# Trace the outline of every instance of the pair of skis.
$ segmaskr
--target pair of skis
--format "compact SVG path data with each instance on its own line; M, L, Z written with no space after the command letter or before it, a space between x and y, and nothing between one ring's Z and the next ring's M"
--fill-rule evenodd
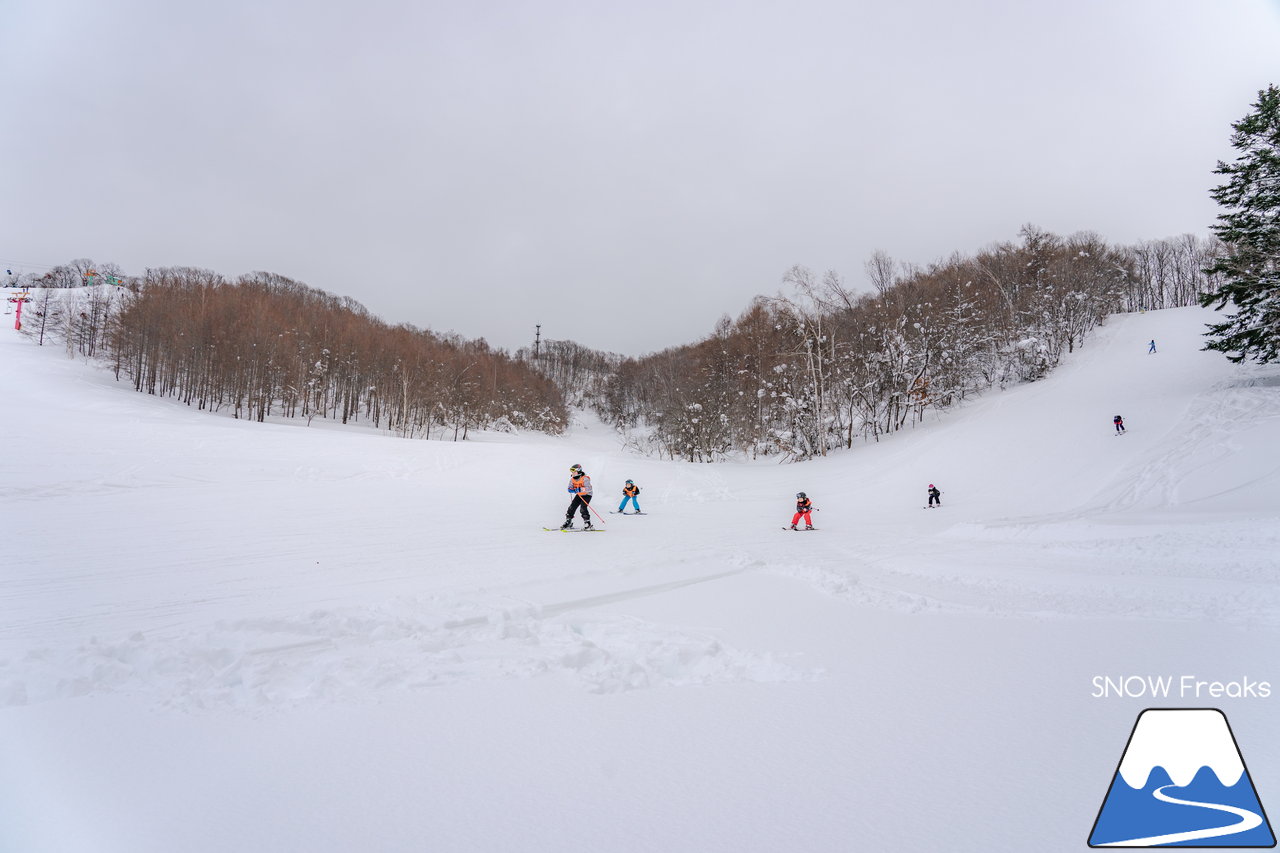
M603 528L592 527L590 528L558 528L542 527L543 530L549 532L606 532ZM622 512L610 510L609 514L632 515L648 515L644 512Z

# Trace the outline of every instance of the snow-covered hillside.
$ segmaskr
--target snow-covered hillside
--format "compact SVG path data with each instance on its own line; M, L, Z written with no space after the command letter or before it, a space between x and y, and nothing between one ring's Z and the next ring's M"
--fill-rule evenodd
M24 853L210 853L226 851L564 851L1081 850L1138 711L1147 706L1221 707L1230 719L1263 804L1280 803L1280 698L1094 698L1094 676L1191 674L1208 681L1265 680L1279 688L1280 369L1237 366L1199 349L1208 311L1182 309L1114 317L1045 381L980 398L937 423L813 462L698 465L629 457L607 429L588 421L567 437L491 436L456 444L227 419L134 393L108 374L2 330L0 387L9 439L0 467L0 508L7 523L0 594L0 850ZM570 463L591 473L608 535L543 533L563 519ZM815 500L817 533L784 532L799 489ZM625 478L641 484L642 517L613 516ZM923 509L930 482L943 489L942 509ZM1115 436L1112 415L1123 414L1129 432Z

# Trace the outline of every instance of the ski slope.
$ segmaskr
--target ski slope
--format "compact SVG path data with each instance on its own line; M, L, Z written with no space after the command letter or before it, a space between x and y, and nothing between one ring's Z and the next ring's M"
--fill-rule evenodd
M1280 698L1093 698L1094 676L1193 674L1208 680L1263 679L1279 687L1280 369L1237 365L1198 348L1211 311L1184 309L1113 317L1045 381L989 394L914 430L807 463L686 464L627 455L612 431L584 415L567 437L485 435L465 443L407 441L358 430L242 422L134 393L102 371L2 330L0 387L11 437L0 467L0 508L9 525L0 584L0 850L27 853L212 853L216 851L477 851L1080 850L1139 709L1156 704L1222 707L1231 720L1264 804L1280 795ZM570 463L591 474L608 535L570 536L540 530L563 520ZM817 534L784 532L799 489L815 500ZM643 517L614 516L627 477L642 486ZM943 508L924 510L927 484L943 489ZM1116 438L1110 418L1119 413L1129 432Z

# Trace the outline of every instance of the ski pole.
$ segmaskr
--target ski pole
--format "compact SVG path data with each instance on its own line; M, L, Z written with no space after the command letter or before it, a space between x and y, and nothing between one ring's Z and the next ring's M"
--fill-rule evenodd
M608 524L599 513L592 506L590 502L585 502L586 506L599 518L602 524Z

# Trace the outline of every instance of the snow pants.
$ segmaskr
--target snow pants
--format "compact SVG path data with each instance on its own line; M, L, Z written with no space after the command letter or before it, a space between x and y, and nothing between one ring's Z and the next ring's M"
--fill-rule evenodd
M637 513L641 512L638 502L637 497L632 495L624 495L622 502L619 507L618 512L623 513L629 501L633 504Z
M811 511L807 511L803 512L796 512L791 523L794 527L802 518L807 526L812 526Z
M586 522L590 523L590 515L588 506L590 502L592 495L588 494L576 494L570 504L566 513L566 521L571 521L574 515L575 509L580 511L582 519Z

